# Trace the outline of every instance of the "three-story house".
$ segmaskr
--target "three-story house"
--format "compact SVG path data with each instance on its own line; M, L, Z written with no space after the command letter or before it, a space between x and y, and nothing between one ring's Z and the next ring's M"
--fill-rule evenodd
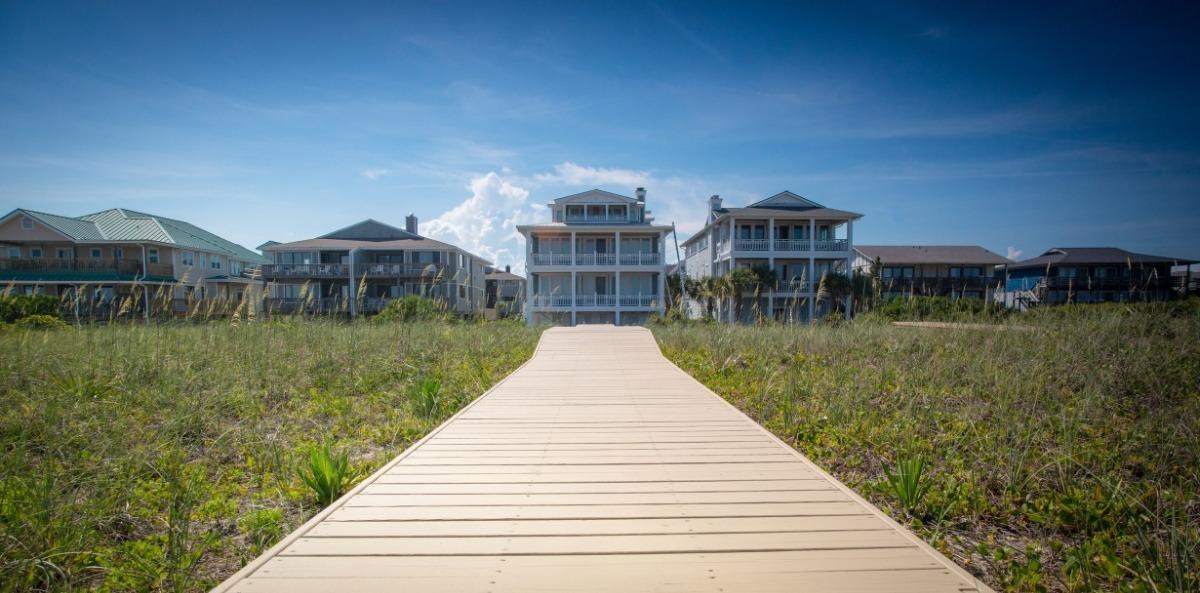
M597 189L555 199L549 206L552 216L551 222L517 227L525 237L528 279L525 312L529 324L552 323L575 325L580 323L643 324L653 315L665 313L665 275L664 242L672 227L655 224L646 204L646 190L638 187L633 198Z
M840 306L848 317L851 313L852 299L846 283L842 283L842 295L831 283L821 292L823 278L832 274L849 277L853 258L853 224L862 214L829 208L791 192L784 191L743 208L724 207L719 196L709 198L707 224L683 243L685 275L694 282L707 277L723 277L739 267L755 270L760 280L756 285L735 287L736 294L722 293L704 298L719 301L717 316L724 321L749 321L759 317L791 321L809 321L817 319ZM705 303L694 300L688 305L692 316L706 313Z

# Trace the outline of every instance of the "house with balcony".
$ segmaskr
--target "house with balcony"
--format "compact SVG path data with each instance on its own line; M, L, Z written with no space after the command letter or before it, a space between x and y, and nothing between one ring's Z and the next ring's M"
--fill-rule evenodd
M136 286L153 288L143 293L159 301L169 301L169 309L180 314L195 302L221 300L235 304L257 290L258 267L266 261L263 256L185 221L119 208L73 217L19 208L0 218L0 284L21 292L63 296L88 294L86 299L76 299L90 312L103 315L107 305L133 293ZM142 311L149 302L139 298L134 307Z
M646 206L646 190L638 187L633 198L597 189L558 198L550 203L551 222L517 226L526 241L528 283L526 291L525 316L529 324L551 323L573 325L585 323L643 324L653 315L661 315L665 309L665 240L672 226L654 224L652 215Z
M738 268L748 268L760 272L761 283L738 294L723 297L718 304L717 317L723 321L749 321L762 317L778 320L805 322L819 319L839 306L849 317L852 305L850 294L836 295L841 301L837 304L819 292L823 277L832 274L849 276L853 259L853 224L862 214L830 208L789 191L784 191L744 207L725 207L717 194L708 199L707 224L683 243L685 276L694 282L709 277L723 277ZM701 316L707 311L704 303L693 300L688 304L689 316Z
M1041 304L1153 301L1169 300L1177 291L1171 270L1176 266L1189 266L1195 262L1178 258L1136 253L1113 247L1055 247L1036 257L1008 265L1004 300L1009 306L1022 309Z
M381 311L390 300L415 295L443 301L449 311L465 316L481 313L484 307L484 269L490 262L453 245L419 235L417 217L410 214L403 229L369 219L315 238L285 243L270 241L260 246L271 262L262 267L262 280L269 287L268 312L295 312L367 314Z
M525 298L525 278L511 272L511 266L507 265L501 270L489 267L485 268L485 316L490 319L503 318L522 314Z
M903 296L941 296L953 299L964 298L992 299L996 293L1003 291L1003 266L1013 263L1008 259L981 246L965 245L855 245L854 270L856 274L870 277L875 283L880 296L885 299Z

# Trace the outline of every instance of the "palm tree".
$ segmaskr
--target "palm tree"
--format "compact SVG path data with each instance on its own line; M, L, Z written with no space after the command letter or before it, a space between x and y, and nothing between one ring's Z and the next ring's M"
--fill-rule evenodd
M759 278L752 269L741 267L743 268L736 268L730 272L724 277L727 290L732 302L731 310L733 314L733 321L740 321L742 310L742 295L746 292L755 288L759 282Z
M835 272L827 272L821 277L816 294L817 303L831 299L833 311L841 311L845 297L850 295L853 288L850 280L846 275Z

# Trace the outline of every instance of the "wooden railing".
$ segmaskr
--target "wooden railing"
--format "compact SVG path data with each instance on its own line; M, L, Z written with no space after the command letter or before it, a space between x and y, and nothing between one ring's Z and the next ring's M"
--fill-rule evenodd
M17 275L35 275L41 273L56 273L109 274L126 277L131 279L147 275L157 277L173 277L173 269L170 264L148 263L145 267L149 274L143 274L143 266L141 261L129 259L114 260L110 259L58 259L41 258L37 259L0 259L0 274L7 272Z

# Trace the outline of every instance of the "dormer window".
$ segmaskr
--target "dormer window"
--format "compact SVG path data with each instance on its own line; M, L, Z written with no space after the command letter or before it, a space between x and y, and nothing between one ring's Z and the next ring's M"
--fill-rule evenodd
M33 229L33 220L28 217L21 217L21 227L24 229Z

